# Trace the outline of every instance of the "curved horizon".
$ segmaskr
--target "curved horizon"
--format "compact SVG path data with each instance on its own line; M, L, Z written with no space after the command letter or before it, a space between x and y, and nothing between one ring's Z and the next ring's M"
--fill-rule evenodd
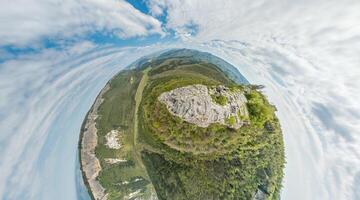
M263 90L269 101L277 107L277 114L283 130L286 158L285 174L281 199L360 199L360 134L359 130L360 108L358 101L360 93L360 45L359 2L350 0L345 2L321 1L268 2L236 1L204 3L200 1L140 1L110 0L106 3L100 0L61 1L52 3L33 1L20 1L4 2L0 15L4 22L0 28L0 199L89 199L79 170L78 143L81 124L99 92L109 80L126 67L134 65L139 59L176 49L184 48L212 54L234 67L250 83L266 86ZM30 6L21 10L21 3Z

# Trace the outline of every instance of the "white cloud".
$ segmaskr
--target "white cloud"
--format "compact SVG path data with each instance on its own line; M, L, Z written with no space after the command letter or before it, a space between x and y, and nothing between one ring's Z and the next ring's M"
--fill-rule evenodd
M244 67L240 69L251 81L267 85L269 96L280 108L279 114L284 123L288 162L286 172L283 199L357 199L359 187L360 161L360 101L360 2L355 0L335 1L320 0L316 1L261 1L241 0L227 1L215 0L211 1L191 0L165 0L158 4L156 0L151 0L150 9L163 9L153 13L167 13L166 28L175 30L180 37L195 43L205 42L204 49L212 50L225 57L230 61ZM197 27L197 34L193 36L186 27L194 23Z
M66 39L73 39L96 31L103 32L107 32L117 37L123 38L147 36L151 34L155 34L164 35L160 22L153 17L145 14L136 9L130 4L123 0L56 0L52 1L40 0L14 0L10 1L6 0L1 2L0 11L0 45L13 45L21 47L29 45L36 46L40 40L44 38L53 38L57 40Z
M193 42L168 46L150 46L142 48L122 48L98 47L90 43L80 43L63 51L45 50L41 54L25 55L15 60L10 60L0 65L0 130L0 156L2 160L0 164L0 197L7 199L76 199L76 183L74 179L76 169L76 153L78 134L82 120L95 97L107 80L119 70L139 57L165 48L178 47L187 47L211 52L225 59L239 68L240 72L253 83L266 85L266 93L278 109L278 114L283 128L286 147L287 163L283 195L282 199L356 199L360 169L359 148L360 144L359 129L360 109L358 104L360 83L356 78L360 75L359 69L353 68L342 70L321 65L316 66L307 58L283 48L276 44L263 47L236 41L218 41L204 43Z
M166 6L165 1L166 0L158 0L156 1L146 1L146 3L149 9L150 13L154 16L160 16L164 14L164 12L163 12Z
M148 2L153 16L167 15L166 28L175 30L178 35L190 42L179 45L212 52L232 63L252 82L266 85L266 92L272 102L276 104L284 132L287 157L287 166L282 199L359 199L360 164L360 103L360 11L360 2L348 0L342 1L240 1L162 0ZM104 83L126 64L140 56L166 47L149 46L142 49L127 48L122 49L98 47L90 43L81 43L61 51L45 50L41 53L21 56L16 60L10 60L0 65L0 170L0 198L11 199L75 199L74 183L76 143L80 124L87 110ZM0 44L33 45L43 37L70 38L96 30L112 31L120 37L143 36L155 33L162 34L160 22L136 10L126 2L113 0L103 3L99 1L81 0L75 1L5 1L0 8ZM197 25L197 34L193 35L189 25ZM1 55L10 59L12 55ZM55 169L62 173L53 173Z
M290 48L303 56L309 57L316 62L324 62L340 65L352 65L360 63L360 57L356 55L360 52L360 7L360 2L355 0L337 1L330 1L326 0L312 1L308 0L302 1L263 1L241 0L226 1L218 0L209 1L195 0L161 0L163 1L150 0L149 7L156 13L167 13L166 20L166 28L175 30L180 36L183 35L188 39L189 32L188 25L193 24L197 25L198 32L196 36L191 39L198 41L209 41L218 39L225 40L237 40L259 45L276 44L285 48ZM161 7L163 11L156 11Z
M98 92L111 77L135 59L143 55L148 54L162 47L125 48L119 49L108 47L98 47L86 41L61 51L55 50L44 50L40 53L21 56L15 60L8 60L0 65L0 159L0 199L76 199L78 193L75 178L78 170L77 149L78 135L82 121Z
M209 43L203 48L216 52L238 66L240 70L251 82L266 85L266 93L278 109L278 114L283 128L286 148L287 162L283 194L282 199L358 199L353 194L359 189L354 176L360 172L360 132L359 119L360 107L358 103L360 96L360 83L356 77L360 76L359 68L348 68L344 70L331 66L315 66L305 58L276 46L259 47L234 41L230 42L218 41ZM350 81L352 86L348 85Z

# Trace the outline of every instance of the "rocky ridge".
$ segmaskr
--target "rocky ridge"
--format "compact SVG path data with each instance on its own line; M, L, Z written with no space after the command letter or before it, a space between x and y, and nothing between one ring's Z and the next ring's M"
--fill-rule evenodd
M232 90L229 88L222 85L211 87L199 84L182 87L166 92L162 93L158 98L159 101L165 104L169 112L174 115L179 117L185 121L201 127L207 127L211 124L218 123L237 129L247 123L248 113L246 105L247 100L242 91L238 90ZM214 97L220 97L226 98L224 104L220 105L219 103L215 102Z

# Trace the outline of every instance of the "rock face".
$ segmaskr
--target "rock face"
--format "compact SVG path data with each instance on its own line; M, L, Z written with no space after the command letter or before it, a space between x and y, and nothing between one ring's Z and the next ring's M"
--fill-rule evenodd
M256 192L254 197L253 200L265 200L267 197L266 192L265 194L262 190L258 189L257 192Z
M199 84L177 88L168 92L162 93L158 98L158 100L166 105L170 113L183 119L184 121L195 124L201 127L207 127L213 123L218 123L226 125L232 128L239 128L246 123L247 123L248 113L246 106L247 101L242 91L238 90L231 91L229 88L221 85L214 87L210 87ZM220 97L226 98L225 102L221 105L215 102L214 97Z
M88 115L85 125L85 129L83 133L83 137L81 143L82 148L81 149L81 160L82 170L85 175L85 179L88 185L88 189L90 189L93 196L95 200L107 200L107 195L104 189L97 179L98 176L101 170L100 162L97 158L95 154L95 149L97 145L97 130L95 121L98 116L97 111L99 107L103 100L102 95L109 89L109 85L106 86L101 92L95 102Z

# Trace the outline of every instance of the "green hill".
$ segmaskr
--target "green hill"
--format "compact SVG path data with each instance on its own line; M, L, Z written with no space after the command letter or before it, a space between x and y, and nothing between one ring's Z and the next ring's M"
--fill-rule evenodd
M263 94L253 85L236 83L227 72L217 65L191 57L181 56L161 57L141 63L139 67L122 71L109 82L110 89L103 95L104 99L98 110L99 116L96 120L98 143L95 153L100 162L102 168L98 178L100 184L104 187L109 199L134 199L138 198L151 199L155 196L159 199L279 199L284 165L284 151L282 134L279 122L274 113L276 109L268 102ZM205 126L199 126L173 114L165 104L158 99L161 94L180 88L197 84L205 86L210 89L221 86L230 92L242 94L246 97L246 115L231 115L222 123L218 122ZM230 100L223 96L217 95L212 97L216 108L229 107ZM109 149L109 134L113 129L118 132L117 139L121 147L117 149ZM244 122L241 127L234 128L234 124L240 120ZM119 159L114 163L110 163L108 158Z

